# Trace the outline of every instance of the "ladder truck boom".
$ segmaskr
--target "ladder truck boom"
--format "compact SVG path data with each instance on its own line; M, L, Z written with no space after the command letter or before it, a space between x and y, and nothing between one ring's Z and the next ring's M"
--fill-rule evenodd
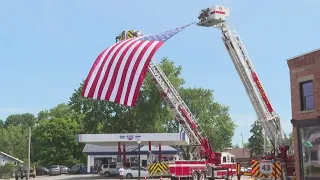
M197 125L197 120L183 100L175 88L171 83L159 65L155 62L151 62L148 67L148 71L152 78L153 83L155 84L161 95L169 106L175 116L176 120L178 120L180 124L189 138L191 142L195 147L195 152L192 154L194 159L200 159L205 158L210 163L214 163L214 153L209 143L207 138L202 136L206 136L199 125ZM119 36L116 37L116 42L122 40L135 37L142 36L142 34L140 31L132 30L127 30L122 32Z
M242 42L240 37L235 30L230 30L226 21L224 17L229 16L229 9L223 6L218 6L218 5L211 8L203 9L199 17L200 21L196 24L199 26L219 28L223 35L222 39L236 69L244 86L260 122L264 129L268 138L271 142L279 145L280 146L284 145L285 135L281 127L279 115L274 111L270 102L265 92L243 43Z
M273 155L267 155L263 158L266 160L275 160L280 157L282 163L286 164L281 164L283 177L287 174L293 175L294 169L289 168L288 153L289 148L286 136L281 126L280 118L273 108L265 92L248 54L244 45L240 37L235 30L231 30L228 26L226 19L229 15L229 8L223 6L217 5L213 7L201 10L198 24L196 25L204 27L212 27L220 29L222 33L222 39L227 50L244 86L256 113L259 121L265 131L267 137L274 146L274 150ZM277 155L275 154L278 149L275 147L278 147L280 151ZM289 173L284 171L290 169ZM260 161L264 163L267 161Z

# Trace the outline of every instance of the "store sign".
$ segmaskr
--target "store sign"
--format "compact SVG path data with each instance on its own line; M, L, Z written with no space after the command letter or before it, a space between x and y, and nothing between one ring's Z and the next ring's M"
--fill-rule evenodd
M134 139L134 135L127 135L127 139L130 140Z

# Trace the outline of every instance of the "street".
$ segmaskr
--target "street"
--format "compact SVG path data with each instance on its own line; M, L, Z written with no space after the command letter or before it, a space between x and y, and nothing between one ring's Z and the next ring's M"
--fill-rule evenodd
M88 175L69 175L51 176L39 176L35 178L35 180L100 180L104 179L113 180L120 180L117 178L106 178L103 176L102 176L95 174L90 174ZM253 180L253 178L245 176L243 176L242 175L241 180ZM163 178L163 180L170 180L170 178ZM234 177L233 178L232 180L236 180L238 178ZM9 179L12 180L14 180L14 178ZM159 178L158 178L154 180L159 180ZM31 180L34 178L30 178L30 180ZM147 179L151 179L153 178L149 178ZM142 180L144 179L143 177Z

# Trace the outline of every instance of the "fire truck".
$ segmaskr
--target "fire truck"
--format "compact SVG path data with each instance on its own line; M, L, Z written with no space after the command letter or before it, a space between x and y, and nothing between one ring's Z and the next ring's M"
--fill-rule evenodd
M198 26L207 27L212 27L220 29L223 35L222 39L234 65L241 79L259 120L265 132L266 136L273 145L274 149L270 152L265 152L265 155L258 160L252 160L252 177L256 179L289 179L295 175L294 162L294 156L289 154L288 140L281 126L280 118L271 105L241 39L235 30L230 30L225 18L229 16L229 8L223 6L217 5L212 7L201 10L199 17ZM192 178L193 180L212 179L231 179L236 173L239 179L241 175L239 164L235 165L235 157L222 152L213 152L212 148L205 134L201 129L196 119L178 93L159 66L159 65L152 61L147 69L161 95L170 106L170 108L188 136L195 149L191 155L193 160L178 160L173 162L169 162L167 165L171 179L187 179ZM142 36L141 31L131 30L126 30L116 37L116 41ZM225 162L226 155L229 159Z
M150 167L158 166L164 171L163 175L169 175L173 179L191 179L196 180L208 178L213 179L222 179L231 180L236 174L236 161L235 156L227 152L214 152L206 135L199 125L197 120L178 93L158 64L154 62L151 62L148 67L148 71L152 78L153 82L166 102L174 114L177 121L178 121L189 138L194 150L191 154L191 160L176 160L165 163L160 161L160 162L151 163L147 166ZM116 37L116 42L131 38L142 36L141 31L133 30L125 30ZM150 169L148 167L149 172L150 174Z
M252 166L252 177L256 179L292 179L295 175L294 160L294 156L289 154L288 140L281 126L279 115L274 110L266 94L255 70L244 45L240 37L234 29L230 29L225 18L229 16L229 8L224 6L217 5L213 7L202 9L198 18L199 20L197 25L203 27L213 27L221 30L223 42L241 79L259 120L265 132L265 135L269 140L273 146L273 150L271 152L267 152L258 160L252 160L251 164ZM242 173L238 171L238 178Z

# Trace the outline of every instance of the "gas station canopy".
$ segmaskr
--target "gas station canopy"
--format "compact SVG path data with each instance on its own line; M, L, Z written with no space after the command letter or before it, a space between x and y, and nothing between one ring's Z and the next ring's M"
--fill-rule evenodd
M139 140L141 145L149 145L150 142L152 146L153 145L188 145L189 143L189 139L186 134L187 133L182 132L180 133L131 133L125 134L127 133L119 134L78 134L77 137L77 142L81 143L85 143L97 145L108 146L114 146L118 145L119 141L121 144L132 145L136 145Z

